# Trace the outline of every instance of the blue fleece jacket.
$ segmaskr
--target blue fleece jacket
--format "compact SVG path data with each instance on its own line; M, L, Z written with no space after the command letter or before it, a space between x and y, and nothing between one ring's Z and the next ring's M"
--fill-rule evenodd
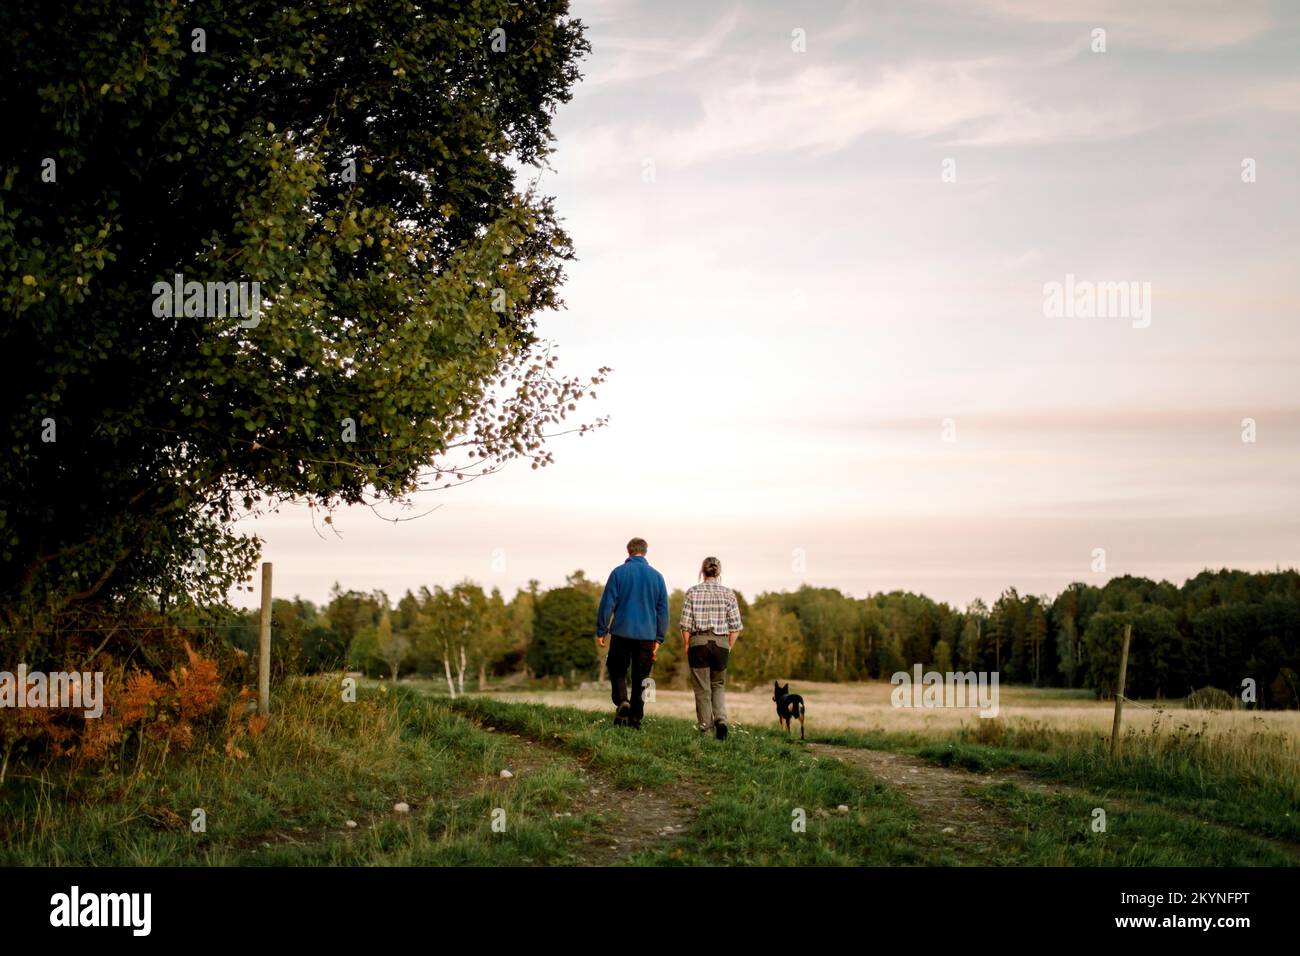
M662 643L669 626L668 593L663 575L649 565L644 555L633 555L610 573L607 579L597 613L597 636L604 636L609 632L616 636L640 640L656 640Z

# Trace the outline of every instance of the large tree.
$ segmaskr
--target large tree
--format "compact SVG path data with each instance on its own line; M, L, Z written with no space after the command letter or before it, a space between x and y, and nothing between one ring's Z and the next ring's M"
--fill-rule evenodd
M527 664L536 676L569 676L572 671L587 671L599 662L594 638L598 599L589 591L580 587L566 586L548 591L535 602L533 637L527 652Z
M0 188L0 349L12 367L1 381L5 456L0 464L0 603L10 624L72 605L154 597L218 597L252 565L257 544L238 533L231 520L290 498L321 508L393 498L489 472L515 456L546 464L545 438L599 378L562 378L534 327L538 311L555 307L570 244L548 200L517 179L547 155L552 114L570 95L587 45L564 0L447 2L327 0L307 4L248 0L82 0L73 4L12 0L0 7L6 70L0 89L0 119L6 132ZM223 315L221 297L204 293L168 304L156 283L259 283L261 312Z

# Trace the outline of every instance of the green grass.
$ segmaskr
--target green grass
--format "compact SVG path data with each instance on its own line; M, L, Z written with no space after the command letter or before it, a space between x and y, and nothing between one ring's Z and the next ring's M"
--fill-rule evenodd
M1260 838L1295 834L1297 780L1276 775L1270 763L1216 757L1201 744L1132 747L1116 762L1089 742L1024 731L989 740L960 738L938 744L904 735L844 733L820 737L827 742L917 753L937 763L985 771L1008 766L1080 787L1082 794L1048 794L974 778L970 795L986 804L995 834L979 852L951 843L896 788L838 760L821 758L776 730L738 728L723 745L699 733L685 720L650 716L639 733L613 727L608 715L583 710L369 687L357 703L343 704L333 683L306 678L287 684L273 699L273 721L261 738L242 742L248 759L228 758L217 741L190 753L127 755L122 765L74 775L59 767L14 766L0 796L0 865L567 865L601 859L644 865L1127 865L1209 866L1295 863L1284 850ZM672 807L687 828L677 839L646 839L622 858L607 847L622 831L617 808L643 806L651 821ZM1107 833L1091 832L1092 809L1107 808ZM619 799L596 801L589 794L594 776ZM190 832L192 809L206 811L207 832ZM1241 830L1209 831L1195 816ZM503 812L506 829L493 831L493 814ZM392 811L398 800L411 804L409 815ZM518 771L511 781L498 778L502 767Z
M931 744L918 750L921 756L940 763L985 772L1008 766L1109 796L1138 800L1222 825L1243 829L1268 838L1300 843L1300 770L1273 765L1262 753L1255 763L1217 754L1213 743L1174 735L1159 741L1122 740L1119 755L1111 757L1107 743L1089 738L1052 742L1045 748L1039 739L1012 736L998 747L959 740Z
M1211 738L1193 733L1131 734L1122 739L1118 755L1111 757L1108 742L1088 733L1058 730L1037 724L982 725L944 740L896 735L840 733L819 738L844 745L911 752L934 763L985 774L1012 769L1087 792L1093 806L1109 807L1118 802L1141 805L1146 823L1161 822L1146 829L1188 834L1184 863L1175 863L1165 854L1160 865L1204 865L1206 828L1187 817L1239 830L1267 840L1300 843L1300 774L1285 755L1285 742L1259 735ZM1277 862L1295 865L1296 857L1248 839L1245 846ZM1219 839L1210 849L1220 865L1239 865L1240 855ZM1066 835L1060 828L1038 826L1040 832ZM1055 857L1050 853L1036 862L1050 863ZM1033 804L1036 795L1025 793L1024 799ZM1117 865L1109 856L1105 865Z
M1199 867L1294 866L1297 860L1267 842L1237 834L1216 834L1199 821L1175 815L1157 807L1112 806L1106 811L1104 831L1094 830L1096 801L1080 794L1038 793L1003 781L978 790L978 800L1014 824L1018 845L1014 851L1022 864L1056 866Z
M55 770L10 780L0 802L0 863L7 865L271 865L456 864L501 865L564 862L571 856L570 839L584 821L553 816L583 788L577 771L559 765L515 780L508 789L495 786L499 769L513 764L518 747L512 740L487 734L444 709L410 694L364 695L357 703L343 704L332 686L300 680L275 697L275 719L263 737L243 744L249 759L236 761L214 748L172 759L161 770L136 777L120 770L71 777ZM189 824L194 807L206 811L206 833L192 833ZM504 808L508 825L504 833L491 832L491 813ZM392 812L398 800L412 805L408 816Z
M214 746L170 759L137 775L129 768L71 775L57 768L12 773L0 799L0 865L561 865L578 862L583 846L608 843L607 808L589 805L582 764L623 789L656 788L703 801L690 833L669 849L645 849L626 863L806 863L869 864L943 862L941 857L908 837L914 820L903 799L883 786L861 788L845 770L774 737L734 735L724 748L703 739L684 721L651 719L638 736L588 712L462 699L454 703L404 690L366 692L356 704L343 704L331 684L300 679L276 696L272 726L258 740L241 742L249 758L234 761ZM545 760L503 784L498 772L528 758L511 727L546 744ZM189 823L194 807L206 811L207 832L191 833ZM806 833L793 833L791 811L798 806L807 812ZM492 832L492 812L504 810L505 832ZM398 800L409 803L413 812L400 816L391 809ZM700 789L690 796L679 789L687 779ZM490 720L504 732L491 733L478 724Z
M477 721L545 740L610 775L623 787L665 787L679 791L695 817L684 839L636 855L629 862L650 865L909 865L954 862L953 858L917 826L918 820L902 795L878 782L866 780L837 761L816 758L783 735L765 731L734 732L723 745L696 731L687 720L648 717L639 733L613 728L608 717L587 711L469 697L456 700L452 709ZM796 811L802 810L806 829L797 833L793 827Z

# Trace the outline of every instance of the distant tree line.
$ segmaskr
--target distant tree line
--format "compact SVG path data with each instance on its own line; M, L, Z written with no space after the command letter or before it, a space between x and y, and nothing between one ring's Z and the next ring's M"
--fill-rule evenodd
M928 670L998 671L1004 683L1087 688L1104 697L1114 693L1124 626L1133 626L1126 693L1149 698L1181 697L1198 688L1217 687L1239 697L1245 680L1253 681L1258 705L1273 708L1300 707L1300 572L1256 573L1206 570L1180 586L1133 576L1114 578L1101 587L1075 582L1053 599L1006 590L990 607L978 599L963 610L902 590L854 599L834 589L803 586L794 591L762 593L750 603L739 597L746 627L730 670L741 683L778 678L824 681L883 679L919 663ZM363 593L335 587L323 608L301 599L273 602L276 669L310 672L347 666L375 676L418 674L441 677L457 693L511 673L570 682L603 679L602 660L592 638L601 585L577 570L559 587L542 591L535 580L509 598L469 582L405 593L394 605L383 591ZM656 674L663 684L685 679L684 665L675 629L684 594L678 589L669 596L673 630L659 657ZM234 632L236 643L251 652L256 642L256 612L246 612Z

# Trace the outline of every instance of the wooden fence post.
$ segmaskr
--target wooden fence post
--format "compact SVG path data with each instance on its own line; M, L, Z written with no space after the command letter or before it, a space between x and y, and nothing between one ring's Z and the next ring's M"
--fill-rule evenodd
M1114 717L1111 741L1111 755L1116 754L1121 724L1121 719L1131 634L1131 624L1126 624L1125 626L1118 681L1118 688L1116 693Z
M260 618L258 680L258 713L266 717L269 713L271 652L272 581L272 563L263 561L262 568L261 613Z

